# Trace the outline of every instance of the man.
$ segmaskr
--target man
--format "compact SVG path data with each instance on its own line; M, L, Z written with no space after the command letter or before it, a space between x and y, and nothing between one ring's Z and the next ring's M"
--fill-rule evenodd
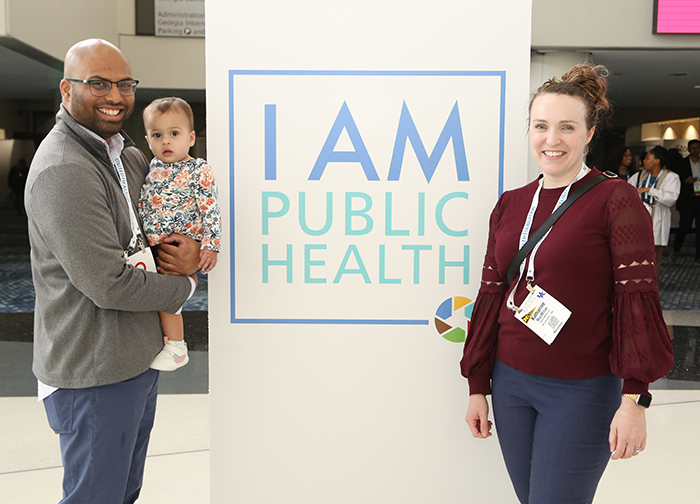
M8 186L13 193L15 198L15 209L19 215L24 215L24 193L29 167L25 159L24 158L20 158L17 163L11 167L8 177Z
M134 236L142 232L137 220L131 221L127 193L134 209L148 168L145 156L120 128L133 111L137 81L133 80L129 61L117 47L103 40L92 39L77 43L67 53L60 87L62 102L54 127L41 144L33 160L26 187L26 197L33 277L36 293L33 370L39 381L39 394L44 403L50 426L59 435L64 471L62 503L119 504L136 502L140 491L148 442L155 412L159 373L148 366L164 344L156 311L178 312L194 290L194 279L147 272L127 264L125 253L134 250ZM158 263L163 272L190 274L197 270L198 244L180 235L171 237Z
M699 230L700 224L700 140L689 140L688 145L689 155L682 160L679 169L679 175L682 183L680 195L675 206L680 214L679 227L675 237L672 254L672 258L679 252L682 247L685 238L695 221L696 230L695 247L695 263L700 265L700 234Z

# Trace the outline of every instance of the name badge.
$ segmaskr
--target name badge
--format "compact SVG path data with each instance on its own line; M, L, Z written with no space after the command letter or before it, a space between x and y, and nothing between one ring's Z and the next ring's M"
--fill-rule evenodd
M139 250L126 258L128 264L130 264L136 268L144 270L144 271L157 272L155 262L150 248L145 248L140 250Z
M528 286L529 294L515 314L516 318L530 329L549 345L554 341L563 327L570 317L571 313L568 309L549 294L541 288L537 286L533 287Z

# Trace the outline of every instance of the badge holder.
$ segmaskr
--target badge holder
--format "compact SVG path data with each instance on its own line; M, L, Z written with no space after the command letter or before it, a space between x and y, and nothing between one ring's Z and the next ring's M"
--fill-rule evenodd
M153 255L151 249L144 246L141 240L139 240L140 249L130 254L128 250L124 252L124 256L129 264L138 269L151 272L157 272L157 271Z
M565 324L571 315L571 311L540 287L536 286L532 287L528 282L527 287L529 294L515 313L515 317L530 329L549 345L554 341Z

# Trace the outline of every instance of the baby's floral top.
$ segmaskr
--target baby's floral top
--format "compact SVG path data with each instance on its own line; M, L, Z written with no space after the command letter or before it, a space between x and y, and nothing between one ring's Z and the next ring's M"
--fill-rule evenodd
M219 252L221 232L221 218L217 198L216 183L210 166L202 159L194 159L166 164L154 157L150 165L150 171L142 188L139 203L139 213L143 223L144 231L151 246L161 243L166 237L175 232L188 236L201 242L201 248Z

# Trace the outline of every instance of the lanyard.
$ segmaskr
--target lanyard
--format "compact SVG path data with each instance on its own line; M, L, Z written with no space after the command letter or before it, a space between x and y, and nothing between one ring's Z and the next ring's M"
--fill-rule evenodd
M529 285L534 281L535 273L534 261L537 252L541 244L548 236L551 231L551 227L533 249L530 255L521 263L516 284L512 289L507 300L507 307L516 312L518 309L514 302L515 292L523 275L526 262L528 266L526 279ZM523 229L520 236L519 250L527 243L534 218L539 202L540 193L544 182L542 178L534 195ZM588 172L588 167L584 164L576 177L566 188L560 196L552 212L553 213L565 202L568 197L571 188L574 183L582 179Z
M652 175L650 174L646 177L641 186L642 187L656 188L656 186L662 175L664 170L662 169L658 176L654 177L653 184L652 181ZM653 205L655 198L647 192L642 194L642 200L648 204Z
M143 243L141 239L139 226L131 201L127 182L124 168L120 156L112 156L112 149L109 147L109 153L110 159L114 168L117 173L122 191L126 200L129 209L130 221L132 232L132 237L129 244L129 250L125 254L136 249L138 244L142 250L144 248Z
M118 176L120 185L129 209L130 219L130 223L132 234L128 249L124 253L124 257L128 257L130 252L133 252L139 245L141 250L145 249L140 230L131 201L124 168L120 156L124 146L124 138L119 134L112 136L108 142L104 139L100 137L93 131L78 123L77 126L87 134L103 144L107 151L108 156L114 169Z

